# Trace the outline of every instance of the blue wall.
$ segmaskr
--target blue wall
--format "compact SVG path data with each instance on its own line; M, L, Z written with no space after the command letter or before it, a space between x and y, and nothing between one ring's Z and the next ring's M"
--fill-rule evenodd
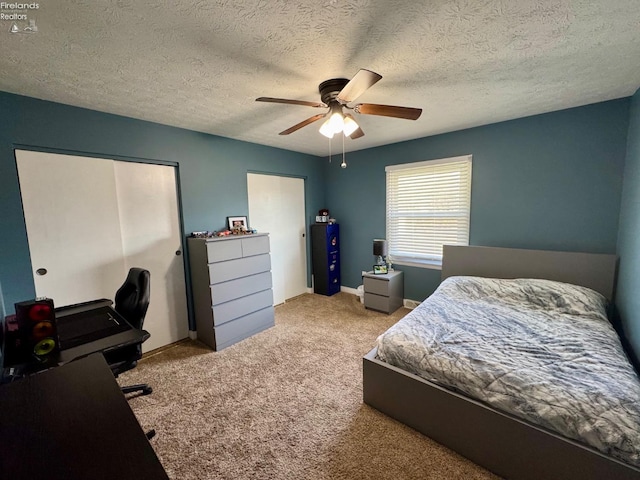
M307 222L312 224L318 209L324 206L325 164L317 157L258 145L69 106L0 92L0 229L0 281L7 310L13 311L13 303L32 298L35 294L13 147L21 146L38 147L47 150L126 160L144 159L156 162L169 162L178 165L184 232L221 229L228 215L246 215L248 211L246 175L248 171L291 175L305 178Z
M628 206L619 216L631 99L622 99L445 134L346 154L349 168L341 169L337 158L332 162L311 156L0 92L0 223L3 235L0 241L0 278L7 306L35 295L13 150L18 145L121 159L141 159L179 164L184 232L221 228L227 215L247 213L246 172L250 171L305 176L307 220L311 224L318 209L326 206L341 225L343 286L356 288L361 282L361 271L370 269L373 262L371 239L385 236L385 165L473 154L471 244L480 245L616 253L618 221L632 215ZM439 284L440 271L399 266L405 273L405 298L420 300L429 295ZM629 137L630 162L638 158L638 134ZM372 118L371 121L398 121L402 120Z
M620 218L620 226L618 242L618 254L620 258L616 299L616 304L625 335L635 353L640 355L640 90L632 97L626 160L624 174L624 180Z
M329 210L341 225L341 265L343 286L355 287L361 283L361 270L370 270L373 263L372 238L385 238L385 165L473 154L473 166L470 241L472 245L611 253L615 253L629 117L629 98L570 109L346 154L348 166L344 171L335 160L328 168L326 196ZM440 271L400 266L405 273L405 298L421 300L433 292L440 280Z

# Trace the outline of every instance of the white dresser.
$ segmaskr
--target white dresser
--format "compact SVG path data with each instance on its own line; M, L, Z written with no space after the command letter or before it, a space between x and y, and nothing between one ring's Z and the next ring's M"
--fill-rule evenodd
M192 287L198 339L216 350L220 350L275 325L274 315L269 238L267 233L242 236L233 236L214 238L189 238L188 242Z

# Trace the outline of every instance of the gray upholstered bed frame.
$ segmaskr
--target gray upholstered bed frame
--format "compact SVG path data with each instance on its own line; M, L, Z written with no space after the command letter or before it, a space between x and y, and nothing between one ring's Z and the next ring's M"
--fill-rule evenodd
M444 388L378 360L375 348L363 358L363 397L366 404L415 429L502 477L513 479L560 479L565 480L640 479L640 470L582 445ZM442 279L456 275L470 275L497 278L543 278L586 286L595 290L612 300L615 286L617 259L614 255L542 251L484 247L448 247L444 249Z

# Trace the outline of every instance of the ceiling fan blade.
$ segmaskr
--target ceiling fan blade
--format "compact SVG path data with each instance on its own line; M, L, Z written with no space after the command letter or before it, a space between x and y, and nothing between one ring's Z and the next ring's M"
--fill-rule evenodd
M307 106L319 108L326 108L327 105L323 103L306 101L285 99L276 98L268 97L260 97L256 99L256 101L265 102L278 103Z
M318 120L326 116L326 112L325 114L318 114L311 117L285 130L279 133L279 135L287 135L292 133Z
M375 104L359 104L354 107L354 109L357 113L364 114L384 116L412 120L417 120L420 116L422 112L422 109L416 108L396 106Z
M363 130L359 127L350 135L350 138L355 140L356 139L361 137L365 135L364 134Z
M374 72L364 69L360 69L357 73L343 88L338 95L337 99L344 103L352 102L382 78L382 76Z

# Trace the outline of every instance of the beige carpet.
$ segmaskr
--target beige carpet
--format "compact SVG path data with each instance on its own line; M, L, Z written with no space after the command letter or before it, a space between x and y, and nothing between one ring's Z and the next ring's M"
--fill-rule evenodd
M120 384L147 382L153 386L154 394L130 399L130 403L144 429L153 428L158 432L152 443L170 478L177 480L226 479L493 479L497 477L411 429L362 404L362 356L370 350L377 336L409 311L401 308L392 316L365 310L356 296L341 293L330 297L307 294L276 307L276 326L220 352L214 352L198 342L188 341L146 358L135 369L119 377Z

